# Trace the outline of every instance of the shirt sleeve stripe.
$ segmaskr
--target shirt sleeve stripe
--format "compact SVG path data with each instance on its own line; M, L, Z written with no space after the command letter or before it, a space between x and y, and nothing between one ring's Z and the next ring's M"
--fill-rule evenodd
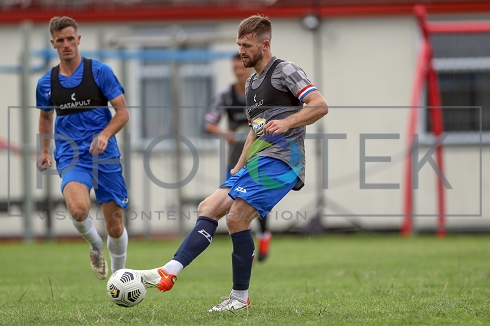
M313 85L311 84L300 90L296 96L301 102L305 96L309 93L318 89Z
M219 123L220 118L211 113L207 113L205 116L205 120L208 122L215 124Z

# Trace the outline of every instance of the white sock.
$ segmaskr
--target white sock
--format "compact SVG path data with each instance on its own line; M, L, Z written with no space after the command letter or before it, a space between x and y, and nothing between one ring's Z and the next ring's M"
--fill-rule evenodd
M232 298L237 299L245 303L248 301L248 290L236 290L232 289L230 296Z
M90 244L93 249L97 249L99 250L103 248L103 243L101 238L94 226L93 220L90 213L85 220L81 222L75 221L77 220L72 219L72 223L85 240Z
M107 247L110 255L111 263L111 272L113 273L120 269L124 269L127 255L128 236L125 227L122 235L118 238L114 238L108 235L107 240Z
M183 270L184 266L179 262L175 260L172 260L166 264L162 267L167 273L176 275L181 271Z

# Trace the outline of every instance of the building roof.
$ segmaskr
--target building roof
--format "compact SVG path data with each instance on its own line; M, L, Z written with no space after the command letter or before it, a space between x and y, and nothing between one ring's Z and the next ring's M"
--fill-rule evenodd
M413 6L417 4L425 5L429 14L438 13L473 13L490 12L490 1L484 0L421 0L417 1L409 0L266 0L106 0L102 1L94 0L2 0L0 4L0 24L15 23L26 20L30 20L34 22L45 23L53 16L67 15L79 21L98 21L102 22L117 21L207 20L240 19L259 13L278 18L299 18L311 13L324 17L347 16L402 15L411 14Z

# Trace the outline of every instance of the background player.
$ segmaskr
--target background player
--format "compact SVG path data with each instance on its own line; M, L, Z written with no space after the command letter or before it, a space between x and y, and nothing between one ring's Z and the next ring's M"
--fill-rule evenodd
M226 135L226 140L229 145L229 153L227 163L227 174L226 179L231 177L230 169L234 168L240 157L249 130L248 121L245 111L246 102L245 93L245 83L252 73L253 69L244 67L239 52L232 57L232 68L236 81L228 87L221 91L213 97L209 110L205 116L205 129L208 133ZM271 232L267 228L267 215L266 217L257 219L260 224L260 230L256 235L258 242L259 252L257 258L259 262L264 261L267 257L272 236ZM218 125L222 116L226 116L228 123L228 130L223 130Z

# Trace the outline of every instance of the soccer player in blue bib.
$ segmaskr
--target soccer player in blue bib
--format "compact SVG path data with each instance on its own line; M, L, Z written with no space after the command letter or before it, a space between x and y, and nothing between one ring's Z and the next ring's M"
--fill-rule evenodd
M39 130L41 145L41 155L37 162L38 169L42 172L53 164L49 151L51 139L55 139L54 156L57 170L62 179L61 189L75 228L90 243L90 260L92 268L97 278L104 279L108 276L108 268L104 253L103 242L94 225L90 211L90 190L94 189L97 201L101 205L107 233L107 245L111 260L112 273L125 267L128 237L123 221L123 209L127 207L128 197L120 160L120 153L115 135L122 129L129 119L129 113L124 95L124 89L109 66L100 62L81 57L78 49L82 35L78 34L76 21L68 17L53 17L49 24L50 31L52 38L51 43L58 52L60 63L39 79L36 92L36 105L40 109ZM116 111L113 117L107 106L109 101Z
M303 70L293 63L281 60L273 56L270 49L272 30L270 20L265 16L255 15L242 21L238 29L237 42L244 67L253 67L255 72L246 82L246 112L251 129L238 162L231 172L232 176L211 195L202 202L198 209L200 215L194 228L185 238L171 261L159 268L141 271L147 285L155 287L161 291L169 291L177 279L177 274L209 246L215 233L219 219L227 214L226 223L233 242L232 263L232 277L233 285L230 295L222 302L211 308L210 312L237 310L251 307L248 293L255 247L249 225L254 218L266 216L281 199L291 190L299 190L304 184L305 168L305 155L304 144L306 125L310 125L328 113L327 103L321 94L309 80Z

